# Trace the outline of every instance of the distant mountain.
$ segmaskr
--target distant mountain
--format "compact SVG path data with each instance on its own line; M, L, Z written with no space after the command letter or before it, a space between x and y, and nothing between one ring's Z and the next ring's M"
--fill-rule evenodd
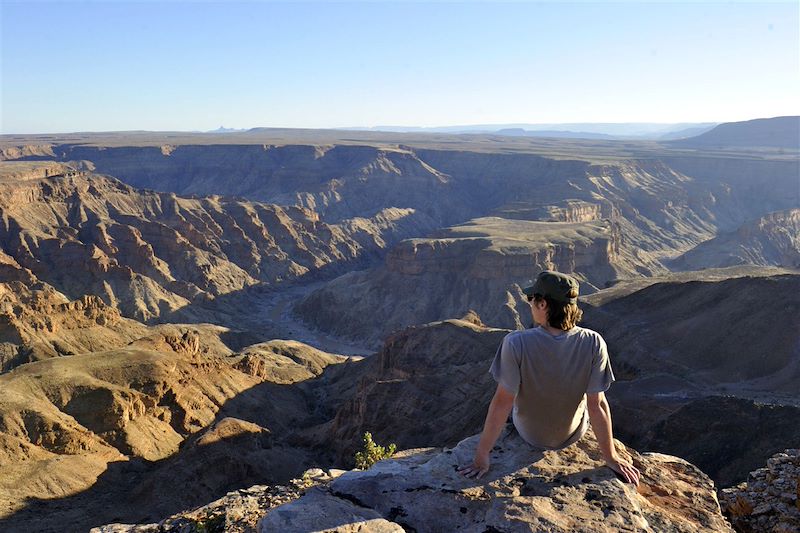
M239 132L246 131L246 129L226 128L224 126L220 126L219 128L212 130L208 130L207 133L226 133Z
M339 128L356 131L375 131L413 133L477 133L522 136L598 139L674 139L700 134L714 127L718 123L678 123L674 124L664 123L542 123L538 124L523 123L493 124L429 127L389 126Z
M786 116L738 122L724 123L701 135L672 142L670 144L689 147L745 147L751 147L755 146L764 147L800 149L800 116Z
M617 137L610 135L601 133L579 132L556 130L527 130L520 128L507 128L499 130L493 133L500 135L515 136L538 137L561 138L601 139L616 139Z
M714 123L707 123L709 124L700 125L667 133L660 136L659 140L675 140L698 136L713 129L718 124Z

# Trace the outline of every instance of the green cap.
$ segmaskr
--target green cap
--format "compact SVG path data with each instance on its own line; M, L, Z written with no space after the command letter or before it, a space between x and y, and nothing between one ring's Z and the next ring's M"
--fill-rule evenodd
M579 284L573 277L559 272L551 271L543 271L538 275L534 284L523 289L523 293L529 297L537 294L543 296L547 296L557 301L565 303L577 303L577 297L579 289Z

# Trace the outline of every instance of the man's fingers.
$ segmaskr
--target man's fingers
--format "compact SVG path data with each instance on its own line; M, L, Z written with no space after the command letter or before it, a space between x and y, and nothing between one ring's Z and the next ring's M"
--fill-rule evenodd
M617 461L615 466L609 465L612 469L619 473L626 482L634 484L638 486L640 477L640 471L628 461Z
M471 465L458 469L457 472L465 476L470 478L475 477L479 480L487 471L488 473L488 468L481 468Z
M627 480L631 483L638 485L639 483L640 474L639 470L635 467L631 465L623 465L623 472Z
M458 472L462 474L467 477L473 477L477 472L477 470L473 468L475 467L469 466L458 470Z

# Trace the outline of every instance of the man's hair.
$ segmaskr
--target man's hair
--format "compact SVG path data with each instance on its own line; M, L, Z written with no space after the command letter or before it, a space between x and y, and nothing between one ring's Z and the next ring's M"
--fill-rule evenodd
M538 301L544 300L547 304L547 322L552 327L567 331L571 329L579 323L582 318L582 310L574 303L560 302L549 297L536 294L533 300Z

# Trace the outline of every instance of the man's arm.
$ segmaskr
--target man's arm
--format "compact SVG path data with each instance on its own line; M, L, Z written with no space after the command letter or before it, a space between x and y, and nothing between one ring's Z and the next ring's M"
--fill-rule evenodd
M599 445L607 465L620 474L629 482L638 485L640 473L631 463L629 459L622 457L617 451L614 445L611 415L610 407L603 392L597 393L587 393L587 407L590 421Z
M497 388L488 410L483 430L475 454L472 464L458 470L467 477L476 476L480 478L488 471L490 464L489 454L504 427L513 406L515 396L502 386L498 384Z

